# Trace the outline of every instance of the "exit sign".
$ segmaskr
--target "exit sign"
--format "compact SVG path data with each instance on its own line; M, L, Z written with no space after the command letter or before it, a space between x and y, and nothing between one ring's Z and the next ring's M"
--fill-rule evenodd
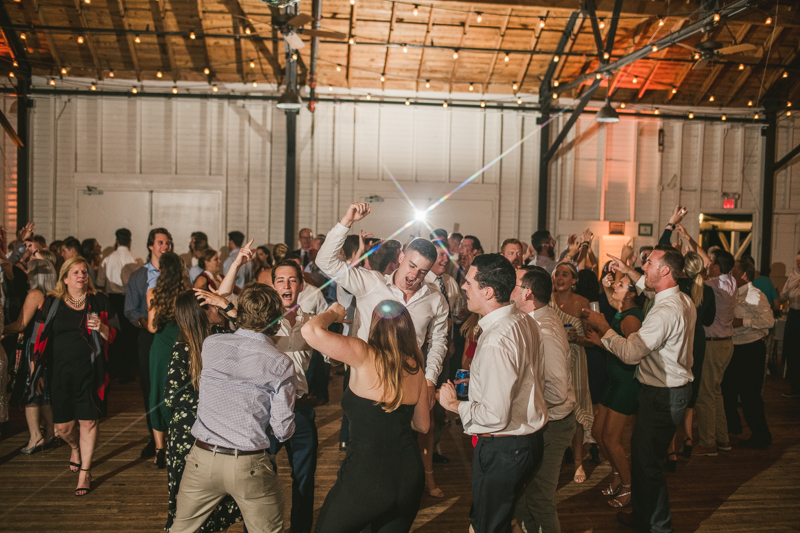
M732 199L723 199L723 209L733 209L736 207L735 204L735 199L731 198Z

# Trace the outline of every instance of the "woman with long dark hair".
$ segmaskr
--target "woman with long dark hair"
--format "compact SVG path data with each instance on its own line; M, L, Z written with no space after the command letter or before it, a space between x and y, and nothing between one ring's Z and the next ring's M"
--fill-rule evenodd
M29 400L36 394L44 394L45 375L49 373L51 405L57 433L72 449L69 466L72 472L80 473L75 496L84 496L90 491L92 459L98 432L99 419L106 415L108 378L107 363L108 346L113 340L119 327L115 313L106 296L95 289L88 274L88 265L84 258L77 256L66 261L62 267L55 290L46 298L37 314L34 328L35 344L31 359Z
M198 259L198 265L202 270L194 282L194 287L205 290L217 290L222 282L221 271L222 273L222 264L218 251L208 248L203 251Z
M392 300L383 300L373 310L368 342L329 332L328 327L335 322L342 322L346 315L346 309L337 303L305 324L302 329L303 338L315 349L351 366L350 384L342 399L342 407L350 422L350 438L337 480L325 499L316 528L317 533L358 532L371 525L373 531L408 532L416 517L424 488L424 468L412 431L428 432L430 422L422 354L418 346L411 317L404 305Z
M156 450L155 464L161 469L166 468L166 435L169 428L170 410L163 402L169 364L174 346L179 336L179 331L175 321L175 303L179 295L190 289L186 268L181 258L173 252L164 252L161 257L159 263L160 276L155 287L147 291L148 323L148 331L155 334L150 350L150 377L151 385L148 404Z
M177 506L177 497L181 480L186 463L185 459L196 439L191 434L191 429L196 420L199 395L199 384L202 367L201 351L204 340L210 335L230 332L226 328L214 322L220 322L216 306L204 311L192 290L179 295L175 303L174 317L179 333L179 341L174 345L168 372L166 389L164 393L166 406L171 409L167 463L169 498L168 518L164 529L168 531L172 526ZM241 512L231 496L226 495L199 530L201 533L221 531L242 520Z

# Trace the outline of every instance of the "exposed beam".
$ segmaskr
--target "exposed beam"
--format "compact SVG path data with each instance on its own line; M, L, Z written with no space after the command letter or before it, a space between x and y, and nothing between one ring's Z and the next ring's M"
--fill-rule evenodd
M133 29L127 17L127 13L125 7L124 0L117 0L120 15L124 28L129 31L126 35L126 39L127 41L132 64L135 72L137 81L141 81L141 71L138 58L138 55L136 51L135 35L132 33Z
M649 19L643 21L638 25L630 43L622 57L628 56L631 52L639 47L649 33L650 30L655 22ZM608 95L613 95L619 85L627 73L622 68L614 73L615 74L609 85L607 92Z
M545 160L550 161L562 143L577 120L580 116L593 95L599 86L600 86L601 80L596 80L583 95L564 126L550 147L545 155Z
M178 81L180 74L177 64L175 52L172 41L173 37L164 36L164 42L167 49L167 53L171 75L174 82ZM172 24L168 23L168 19L166 15L166 0L159 0L159 4L160 18L156 24L160 23L166 30L168 26L172 29L177 30Z
M505 36L505 35L513 8L509 8L499 30L496 48L501 49ZM483 92L487 92L490 83L499 52L499 50L493 54L485 81L482 88Z
M693 105L698 106L703 100L707 92L711 88L726 65L724 64L716 64L713 68L711 74L706 77L700 89L696 94ZM742 42L745 38L751 27L751 24L743 24L740 30L734 38L737 44Z
M765 145L763 160L764 166L763 171L764 181L762 186L761 219L761 241L760 259L762 272L768 271L771 265L772 233L774 211L775 159L777 140L777 117L774 109L766 109L767 125L764 129Z
M392 35L394 31L396 16L396 7L395 2L392 2L389 30L387 38L387 44L390 44L392 41ZM385 54L384 63L382 71L382 76L385 76L387 70L389 55L391 47L387 46ZM385 80L382 84L382 88L385 88ZM351 49L353 45L349 45Z
M524 68L522 68L518 77L519 81L519 91L521 91L527 77L528 72L537 48L539 40L545 28L540 28L537 35L535 27L531 29L532 32L530 48L530 53L527 59L524 63ZM545 12L545 17L546 17L549 12Z
M91 35L88 34L83 36L85 44L88 46L97 74L98 79L102 78L102 71L97 52ZM80 4L81 0L76 0L78 12L78 16L80 23L80 27L84 28L88 27L84 13L80 8Z
M563 54L570 54L584 23L586 22L586 18L584 14L580 12L578 21L576 23L576 27L572 33L571 38L567 43L562 53ZM558 64L554 75L554 79L559 79L563 73L567 59L562 56L561 60Z
M348 33L348 43L350 38L354 38L356 28L357 14L357 3L352 3L350 11L350 17ZM353 46L348 45L347 53L346 76L346 81L348 88L351 86L351 76L350 78L352 60ZM394 8L394 2L393 4L393 10Z
M56 65L58 71L60 72L62 65L59 54L58 54L54 40L50 31L44 31L46 39L48 43L50 53ZM37 15L38 20L42 26L47 26L47 22L38 0L32 0L32 4Z
M746 65L737 79L728 91L727 97L723 104L724 106L728 106L736 96L741 88L753 72L754 66L750 65ZM770 47L771 43L775 43L783 31L783 27L776 27L764 43L763 45L756 55L759 61L763 58L766 52Z
M675 79L674 83L674 87L680 92L683 82L690 72L692 65L687 63ZM672 93L670 90L667 100L668 102L674 97L676 93Z
M433 27L434 13L434 8L430 6L425 36L423 41L423 45L427 45ZM423 48L421 52L419 65L417 75L416 90L419 91L419 86L423 68L426 49L427 48Z
M655 78L655 75L662 63L654 60L653 65L642 86L637 96L637 99L641 99L644 95ZM669 33L671 33L679 30L688 19L683 18L674 24ZM658 52L657 59L663 59L670 49L666 48Z
M775 164L773 169L776 173L792 161L796 156L800 155L800 144L794 147L794 148L778 161Z
M280 46L282 46L282 39L276 39L277 36L273 27L273 34L271 38L260 34L255 26L251 26L251 35L259 38L249 39L252 43L255 50L264 58L271 68L275 77L276 84L281 85L284 76L284 72L279 60ZM247 14L242 7L240 0L233 0L230 2L225 2L232 17L246 20L250 20ZM273 50L272 53L265 43L272 38Z
M473 11L473 7L471 4L467 13L459 43L459 49L464 43L465 37L469 28L470 20ZM457 74L460 60L461 59L460 55L454 59L453 67L451 72L449 88L449 92L452 92Z
M211 63L212 54L209 49L208 37L205 34L205 24L202 0L197 0L196 4L201 33L198 37L202 39L205 57L205 64L210 70L209 81L214 75L214 69ZM235 50L237 62L237 68L240 69L242 80L244 83L243 66L242 64L241 39L236 38L235 41ZM234 35L239 35L240 25L236 17L233 17L233 27Z
M22 139L18 136L13 126L2 111L0 109L0 124L6 133L15 145L19 148L24 147L24 143Z
M553 55L554 58L560 55L564 50L570 38L571 34L580 15L580 12L574 11L570 16L563 31L555 52ZM548 95L552 92L550 88L554 73L557 66L557 63L551 59L542 80L539 93L541 99L542 95Z
M701 31L710 24L714 24L713 17L719 15L721 24L726 20L739 14L754 6L755 0L736 0L720 8L717 12L702 16L695 22L686 26L680 30L655 41L612 62L598 68L599 72L605 74L619 70L636 61L647 57L653 53L652 46L661 49L682 41ZM563 88L562 93L577 87L583 82L592 77L593 73L587 73L575 79Z
M798 50L796 47L785 59L783 63L787 68L787 70L779 69L767 75L767 80L764 85L764 86L768 93L771 92L772 87L776 86L777 82L784 79L783 77L783 72L788 72L788 67L798 58ZM792 71L791 78L796 78L797 76L795 69L791 69ZM798 48L800 48L800 42L798 42Z
M596 9L594 0L584 0L584 4L585 10L588 14L591 22L592 31L598 55L601 61L604 51L603 40L600 29L596 12Z

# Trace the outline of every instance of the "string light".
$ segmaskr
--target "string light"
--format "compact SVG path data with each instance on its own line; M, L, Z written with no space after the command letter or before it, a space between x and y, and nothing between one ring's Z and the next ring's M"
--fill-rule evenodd
M89 4L91 3L91 0L84 0L84 3L88 5Z
M553 58L553 62L558 62L559 60L559 56L557 55L556 54Z
M350 46L355 44L355 41L353 37L351 37L348 42Z
M791 101L788 101L787 103L787 107L791 107L792 105Z
M447 101L443 102L443 107L446 108L448 107L448 103L446 102Z
M658 24L660 27L664 25L665 23L665 18L661 17L659 17L658 20L659 20Z
M715 22L719 22L720 18L720 14L717 12L715 12L713 16L713 21Z
M15 76L14 72L12 70L10 73L9 71L9 76L10 78L14 78Z
M419 11L419 7L418 5L414 5L413 12L413 14L415 17L418 16Z
M546 27L545 26L545 19L544 17L540 17L539 27L542 28Z
M408 49L407 45L404 44L402 47L403 51L403 53L407 53L408 51Z
M245 33L246 35L250 35L251 33L251 29L248 25L245 29Z
M332 92L333 91L333 87L331 86L329 86L329 92Z
M84 37L80 35L77 38L77 43L79 44L83 44L84 42Z
M190 38L190 39L194 40L196 39L196 35L195 32L191 31L189 36Z
M251 60L249 64L250 68L255 68L255 64L254 60Z
M748 101L747 105L750 107L754 106L753 105L753 101L751 100L749 101Z
M560 86L559 85L559 80L554 80L553 82L553 86L556 87Z
M789 117L793 114L792 113L791 111L787 111L786 114L787 117Z
M109 72L109 76L110 78L114 78L115 75L113 70L112 68Z
M726 121L727 119L726 115L723 114L721 117L722 122L723 121Z
M512 90L516 91L518 87L518 85L516 81L514 81L512 85Z
M596 79L598 79L598 80L602 78L602 74L598 72L597 74L596 72Z
M482 12L476 12L477 18L476 16L476 21L477 23L481 23L482 21Z
M453 53L453 59L457 59L459 55L458 52L457 48Z
M56 84L55 78L50 78L49 83L49 85L53 86L57 85Z
M700 55L699 53L695 53L693 57L695 60L699 60L700 59Z
M426 80L425 86L426 88L430 88L430 80Z
M765 22L766 25L768 25L772 24L772 18L770 17L768 17Z
M19 65L17 61L15 60L13 60L12 65L15 67L19 67Z
M656 52L658 51L658 47L655 45L653 45L652 48L652 52Z
M599 27L600 29L604 29L605 25L605 22L603 18L599 19Z
M291 55L293 61L296 61L298 57L296 53L293 53L292 56Z
M671 92L672 94L676 94L677 92L677 87L673 86Z
M405 105L408 106L410 105L410 100L408 99L405 100Z
M368 100L371 100L371 94L368 93L366 96L367 101Z
M382 82L385 82L385 75L382 74L380 78L381 83Z
M694 114L691 112L689 112L688 117L689 119L693 119L694 118Z
M660 112L659 108L655 108L654 113L655 115L659 115L660 113Z
M210 73L210 69L207 67L205 67L203 71L205 75L209 75Z
M481 101L480 104L481 107L485 109L486 103L485 101ZM789 116L791 112L787 112L787 116Z
M508 53L506 53L504 57L504 62L509 62L510 58Z
M522 104L522 99L518 97L517 100L517 104L520 105Z
M162 72L158 70L156 74L157 78L162 78L163 76Z
M137 94L138 93L138 89L135 87L134 86L131 90L131 91L133 94Z
M474 86L472 82L470 82L469 89L470 92L474 91Z
M61 72L62 75L66 75L67 73L67 71L66 67L62 67Z
M252 85L254 88L258 87L258 84L256 80L255 79L252 83Z
M784 71L782 75L783 78L787 78L788 76L788 72L786 71Z
M336 71L339 72L341 72L341 66L339 65L336 66Z
M553 99L557 99L558 98L558 94L557 93L553 93L552 97Z
M214 93L218 92L218 87L215 83L213 86L212 84L212 90Z
M603 55L603 57L606 61L607 60L610 58L610 54L607 52L606 51Z
M759 115L757 112L754 116L754 119L759 119Z
M96 84L93 82L90 87L91 92L92 91L96 91L97 89Z
M626 104L627 103L623 102L620 104L620 108L624 109L625 107L626 109Z
M23 31L21 34L20 32L20 39L22 40L26 40L26 35Z
M638 79L635 75L632 80L632 81L634 84L638 83Z
M136 34L134 40L135 43L141 43L141 39L139 35L140 34Z
M715 99L713 95L710 95L709 100L709 102L713 102Z
M172 91L173 94L177 94L178 92L178 88L175 86L173 86Z
M740 70L744 70L745 66L743 63L740 63L738 69Z

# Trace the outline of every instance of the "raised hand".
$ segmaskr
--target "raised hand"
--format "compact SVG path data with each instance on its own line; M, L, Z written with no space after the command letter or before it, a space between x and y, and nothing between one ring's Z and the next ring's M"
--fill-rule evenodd
M583 236L582 238L583 242L587 242L591 244L592 240L593 240L594 236L593 232L589 229L588 228L583 232Z
M33 236L35 229L35 225L33 222L29 222L23 227L18 231L17 236L19 241L23 241Z
M223 309L227 307L230 302L215 291L209 291L197 288L193 289L198 300L202 304L206 304Z
M334 302L328 309L326 312L331 313L334 317L334 322L339 323L350 323L350 321L346 319L347 309L337 302Z
M366 239L374 238L374 234L361 230L359 234L359 246L356 255L356 259L360 260L366 251Z
M371 213L371 208L369 204L365 202L354 202L349 206L347 211L339 223L349 228L353 223L361 220Z
M243 265L249 262L253 259L255 252L251 249L254 239L249 240L243 247L239 249L239 252L237 256L234 261L239 266Z
M687 213L687 210L685 206L678 205L675 209L669 220L669 224L676 225L683 219Z

